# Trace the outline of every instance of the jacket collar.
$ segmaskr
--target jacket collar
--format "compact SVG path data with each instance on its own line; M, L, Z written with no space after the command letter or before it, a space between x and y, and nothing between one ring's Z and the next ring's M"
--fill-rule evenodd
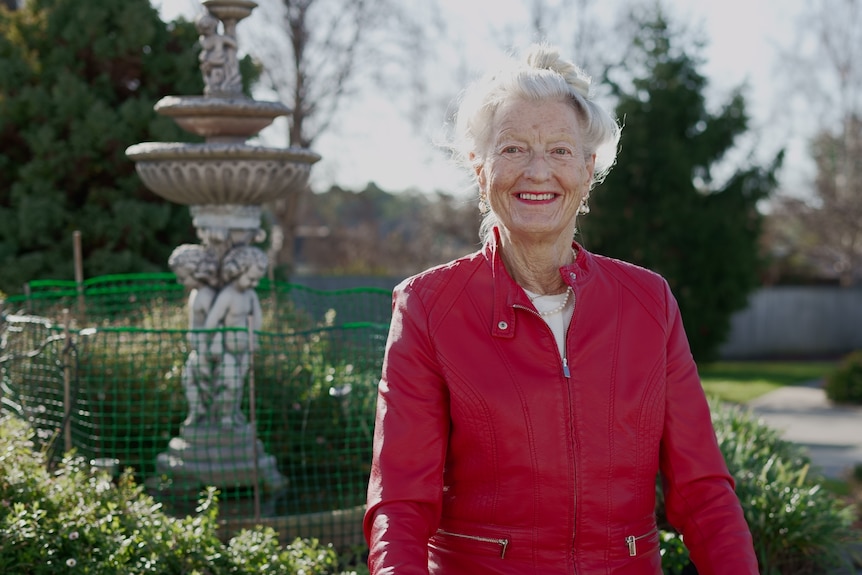
M499 230L495 226L492 236L483 248L483 255L491 270L493 289L492 335L505 338L514 337L515 332L516 306L529 309L533 306L523 289L515 282L506 269L500 253L500 241ZM573 241L572 247L577 250L577 256L574 262L559 269L564 282L577 292L579 287L588 281L595 266L594 256L586 250L578 243Z

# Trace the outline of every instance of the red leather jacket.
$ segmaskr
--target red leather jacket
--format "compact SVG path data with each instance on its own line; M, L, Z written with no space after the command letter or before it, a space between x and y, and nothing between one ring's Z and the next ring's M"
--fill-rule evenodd
M551 332L522 289L510 278L492 242L479 252L412 277L395 288L392 321L379 393L365 530L370 549L369 564L372 574L640 574L661 574L655 514L655 481L659 469L665 479L666 515L682 534L700 575L758 573L750 534L712 428L708 409L677 306L665 280L650 271L578 249L576 262L559 270L565 282L573 288L577 303L566 336L566 357L561 357Z

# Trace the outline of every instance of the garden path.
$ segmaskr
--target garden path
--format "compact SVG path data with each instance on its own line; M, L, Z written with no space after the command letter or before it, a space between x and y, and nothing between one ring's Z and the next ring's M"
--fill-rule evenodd
M805 448L814 465L827 477L841 479L857 465L862 465L862 406L837 406L826 398L821 381L814 381L802 386L786 386L757 398L748 404L752 411L768 425L782 432L782 437Z

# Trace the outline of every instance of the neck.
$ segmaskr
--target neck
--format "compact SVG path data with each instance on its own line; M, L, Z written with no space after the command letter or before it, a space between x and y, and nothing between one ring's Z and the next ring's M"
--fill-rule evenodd
M559 271L560 267L570 264L574 261L574 254L571 241L565 238L551 243L523 242L516 241L506 235L501 231L500 251L503 262L508 272L517 283L526 290L543 295L563 293L567 288Z

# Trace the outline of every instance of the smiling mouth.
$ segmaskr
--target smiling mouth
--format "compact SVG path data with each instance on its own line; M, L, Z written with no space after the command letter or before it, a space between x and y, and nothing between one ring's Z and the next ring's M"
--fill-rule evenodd
M516 195L520 200L535 201L545 201L554 199L557 196L553 193L520 193Z

